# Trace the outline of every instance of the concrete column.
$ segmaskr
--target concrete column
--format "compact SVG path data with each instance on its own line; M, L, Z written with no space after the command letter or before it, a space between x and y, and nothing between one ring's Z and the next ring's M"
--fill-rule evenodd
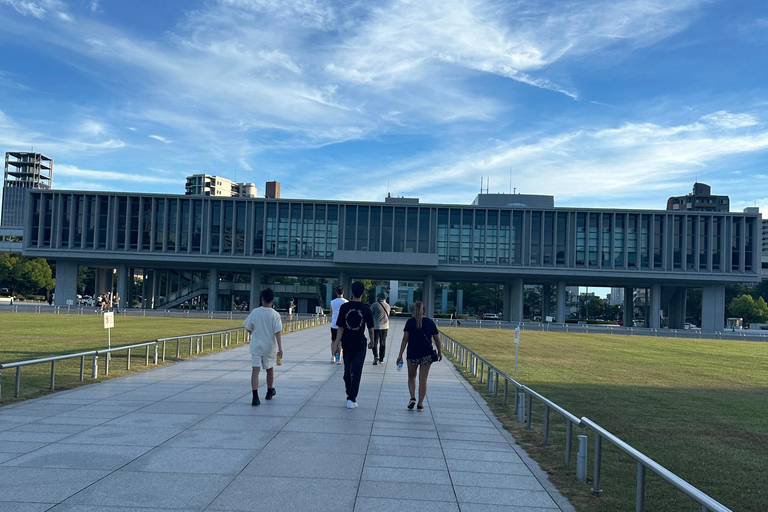
M649 326L656 329L660 328L661 306L661 287L659 283L655 283L651 285L650 292L650 303L651 301L649 319L650 321Z
M442 289L441 292L441 312L442 314L446 314L448 310L448 289Z
M566 281L559 281L557 284L557 302L556 307L557 309L555 322L561 324L565 323L566 315L566 301L567 297L566 288Z
M702 331L708 332L723 331L725 324L725 285L721 284L706 286L702 288Z
M422 296L425 307L425 315L430 318L434 318L434 306L435 294L434 290L435 284L435 279L433 275L425 275L422 285Z
M77 306L77 284L79 265L75 262L56 260L56 276L54 304L57 306L67 306L67 300L71 300L73 306Z
M252 309L259 307L260 305L261 281L262 277L261 272L252 267L251 272L250 297L249 298L249 308Z
M116 290L120 297L120 301L119 308L125 308L127 304L130 304L130 297L128 297L128 269L125 264L121 264L117 266L117 288Z
M624 304L623 321L625 327L634 327L634 304L633 287L624 287Z
M156 268L152 270L151 284L151 288L149 304L149 309L155 309L157 306L157 301L159 282L158 272Z
M112 287L111 278L113 273L113 269L96 268L94 273L95 281L94 291L95 297L106 293L112 291Z
M524 287L523 278L513 280L511 294L511 321L522 322L523 320L524 292Z
M511 321L513 316L512 311L512 291L513 283L503 283L502 300L502 313L503 319L507 321Z
M542 321L546 321L546 317L550 316L550 305L551 289L550 285L542 285L541 296Z
M216 311L218 303L218 290L219 278L218 271L215 267L209 270L208 311Z
M414 302L414 290L411 288L409 288L408 291L406 310L408 312L412 311L412 306Z
M326 283L326 295L325 308L329 308L330 310L330 305L332 300L334 297L334 288L335 288L333 283Z
M683 329L685 324L686 304L686 289L681 287L676 287L669 301L669 327L673 329ZM724 294L723 296L723 302L724 300Z
M457 305L457 314L463 314L463 290L459 289L456 293L457 293L456 301Z
M344 289L344 297L348 300L352 300L351 288L350 290L351 285L351 281L350 277L348 273L344 271L339 273L339 283Z

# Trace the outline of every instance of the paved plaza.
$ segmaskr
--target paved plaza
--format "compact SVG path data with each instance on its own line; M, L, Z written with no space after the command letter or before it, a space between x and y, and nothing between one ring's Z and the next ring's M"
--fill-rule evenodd
M373 366L369 350L356 409L347 409L341 366L329 364L329 328L325 326L286 335L283 339L285 354L282 366L276 368L275 399L266 401L262 370L261 406L250 406L250 356L245 346L0 408L0 512L180 511L498 511L570 511L574 510L492 416L485 402L446 361L433 365L424 412L407 411L406 371L398 372L395 363L404 321L398 320L391 324L386 364Z

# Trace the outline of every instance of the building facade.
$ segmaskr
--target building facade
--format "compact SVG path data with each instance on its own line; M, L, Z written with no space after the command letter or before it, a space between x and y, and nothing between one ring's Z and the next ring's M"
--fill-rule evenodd
M728 196L723 196L711 195L711 186L701 183L694 183L692 193L685 196L670 197L667 202L667 210L684 211L699 211L728 212L730 203Z
M504 319L522 321L524 284L541 285L547 304L551 293L556 293L556 322L566 320L566 286L624 287L625 304L632 301L633 288L647 288L653 310L670 309L670 327L682 327L685 321L685 288L702 288L707 330L719 330L723 325L725 284L760 281L761 275L761 220L759 214L748 213L575 209L564 208L544 209L431 204L398 204L304 200L195 197L187 196L35 190L30 193L24 235L24 254L57 260L57 302L74 292L78 265L118 268L118 282L126 282L131 269L184 269L208 273L209 308L216 309L220 272L250 273L252 283L268 282L270 274L336 278L347 288L351 277L422 282L427 308L432 312L434 282L496 282L504 285ZM648 326L658 327L659 314L652 314Z
M252 183L237 183L222 177L204 174L197 174L186 177L185 195L200 196L227 197L257 197L257 191L256 186Z
M26 194L28 189L51 189L53 166L53 160L39 153L23 152L6 152L5 157L4 176L2 202L2 215L0 221L1 226L22 226L24 222L24 216L26 212Z

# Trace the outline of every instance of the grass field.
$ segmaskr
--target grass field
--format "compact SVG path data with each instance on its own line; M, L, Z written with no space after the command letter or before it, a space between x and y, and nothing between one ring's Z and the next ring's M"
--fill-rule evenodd
M5 363L107 348L107 332L104 328L102 316L16 314L2 314L0 318L0 363ZM115 325L111 333L111 346L115 347L183 335L210 332L241 327L243 320L222 320L183 318L153 318L116 316ZM20 399L27 399L49 392L50 380L50 363L22 367ZM70 360L57 362L56 369L56 389L61 390L93 382L91 378L91 358L86 358L85 382L79 382L80 358ZM109 377L116 377L145 369L145 349L137 349L131 353L131 371L126 370L126 352L111 355ZM15 369L2 370L2 405L17 401L13 397L14 391ZM175 344L167 346L166 363L175 361ZM103 379L103 361L100 361L99 381ZM181 358L185 357L185 348L189 352L189 347L182 344ZM209 345L204 353L211 353ZM218 341L214 346L214 350L218 350Z
M734 511L768 511L768 344L720 340L699 340L522 331L517 379L577 416L588 417ZM542 447L543 405L533 403L533 430L527 431L516 420L511 408L502 407L500 399L487 398L497 415L580 512L635 511L636 462L604 441L601 477L602 497L590 496L594 437L589 436L589 484L582 484L575 479L576 435L585 433L575 427L572 468L564 468L564 424L556 413L551 415L550 446ZM515 353L513 335L505 331L452 328L443 328L444 332L490 361L508 375L513 375ZM646 490L646 510L670 512L701 510L695 503L647 471Z

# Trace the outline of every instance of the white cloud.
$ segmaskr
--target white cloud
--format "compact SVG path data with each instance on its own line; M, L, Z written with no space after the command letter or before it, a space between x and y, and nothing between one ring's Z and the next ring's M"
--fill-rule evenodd
M758 125L758 122L754 116L747 114L733 114L726 111L719 111L703 116L701 119L702 122L708 123L727 129L732 129Z
M66 4L60 0L0 0L0 2L11 6L19 13L25 16L32 16L39 19L44 19L47 12L52 11L61 19L69 22L72 18L66 12Z
M120 190L123 188L114 184L118 182L141 183L164 184L179 185L179 178L160 175L155 172L150 173L120 172L101 170L82 169L74 165L66 164L56 164L55 168L57 180L71 185L74 179L79 179L86 178L85 182L97 183L100 190Z
M148 135L148 137L159 141L165 144L170 144L172 141L162 136L156 135Z

